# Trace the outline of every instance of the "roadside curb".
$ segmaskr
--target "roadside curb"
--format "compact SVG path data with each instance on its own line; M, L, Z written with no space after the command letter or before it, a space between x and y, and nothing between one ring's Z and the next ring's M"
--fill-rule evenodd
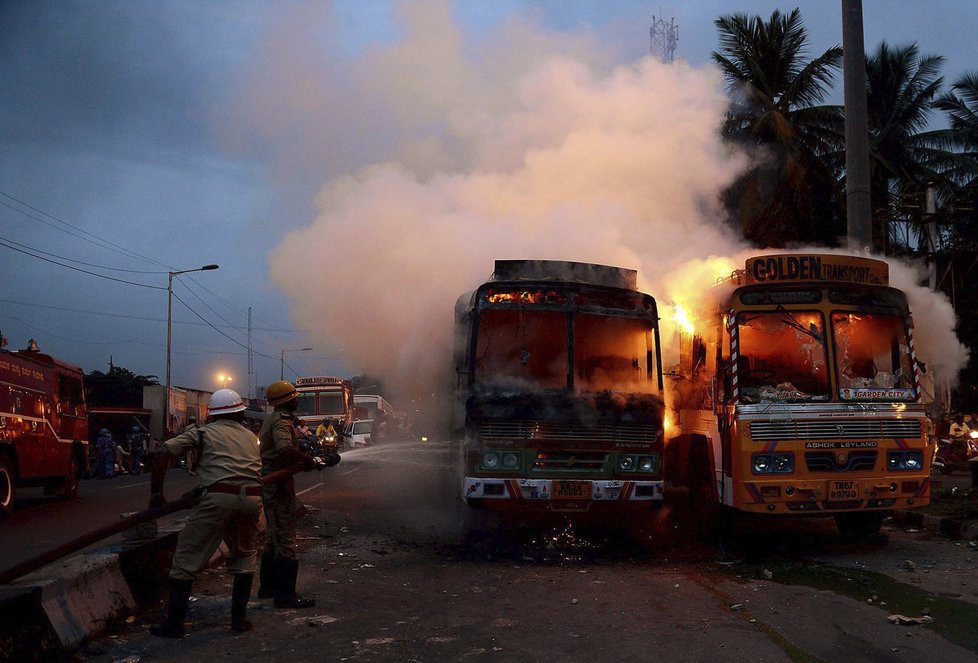
M0 588L0 660L33 661L62 660L83 642L104 630L108 625L155 601L165 581L179 533L185 521L181 520L146 539L115 544L56 562ZM223 557L223 546L211 561L211 565Z

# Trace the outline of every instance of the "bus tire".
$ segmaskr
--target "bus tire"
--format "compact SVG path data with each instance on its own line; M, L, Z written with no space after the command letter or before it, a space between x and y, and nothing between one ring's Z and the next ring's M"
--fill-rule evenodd
M867 537L877 534L880 530L883 521L886 515L885 511L865 511L859 512L836 513L834 517L838 528L843 536L849 538Z
M5 515L9 513L13 510L16 493L15 485L16 481L16 477L13 464L9 458L4 455L0 455L0 515Z

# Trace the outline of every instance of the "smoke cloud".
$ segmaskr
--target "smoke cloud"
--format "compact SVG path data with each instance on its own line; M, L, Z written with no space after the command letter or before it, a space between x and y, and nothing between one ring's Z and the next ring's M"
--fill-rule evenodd
M387 155L328 179L316 198L317 216L309 226L290 232L270 256L272 277L293 301L296 324L314 331L316 347L340 347L352 369L388 377L401 386L427 391L448 383L454 303L457 297L490 276L495 259L554 259L601 263L638 269L646 284L705 251L739 246L719 222L718 193L737 176L745 161L720 144L718 131L726 104L718 72L646 59L624 66L610 66L594 53L586 36L548 34L524 21L509 23L476 44L465 44L447 14L418 16L413 5L401 5L403 36L394 43L369 50L337 76L332 66L306 72L316 81L312 90L290 83L272 95L289 114L309 105L317 109L326 89L353 91L360 99L343 98L340 105L362 109L364 117L336 118L337 108L307 141L313 146L341 143L382 117L384 145L370 147ZM278 160L283 166L314 163L318 157L286 152ZM272 139L289 122L280 117L263 132ZM255 106L251 129L263 127L264 110ZM302 41L283 32L276 37L293 45ZM269 90L260 95L252 88L247 99L268 98ZM301 112L295 124L308 127L310 119Z
M479 38L463 32L451 15L451 2L395 2L396 37L351 54L324 47L323 33L337 38L330 14L319 9L284 17L257 54L257 64L242 80L233 113L223 120L222 134L229 147L262 151L282 182L306 180L318 183L313 221L288 233L270 256L271 277L292 301L295 324L310 331L316 348L343 354L350 371L382 376L400 399L449 387L454 302L459 296L488 278L496 259L550 259L600 263L639 270L640 289L657 296L668 363L675 358L673 306L702 307L702 292L744 264L749 248L727 230L718 202L719 193L747 166L747 157L720 143L719 130L727 104L718 70L645 59L624 65L612 63L588 34L548 32L527 17L517 17ZM917 288L914 270L892 265L893 285L907 289L917 316L918 353L955 374L967 356L953 333L953 316L947 301Z

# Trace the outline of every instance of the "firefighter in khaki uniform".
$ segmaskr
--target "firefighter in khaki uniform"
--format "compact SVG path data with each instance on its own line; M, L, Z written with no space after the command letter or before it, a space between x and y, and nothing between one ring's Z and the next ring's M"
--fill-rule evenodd
M315 605L314 599L302 599L295 591L298 572L297 547L297 503L293 477L283 481L265 485L263 495L266 520L265 543L261 561L259 598L273 598L276 608L309 608ZM291 383L277 380L266 388L266 401L275 408L264 421L259 434L263 474L268 474L303 462L307 471L320 467L315 459L299 450L295 442L297 418L294 413L298 405L298 393ZM328 464L335 465L339 458L337 454Z
M153 467L150 507L159 507L166 503L162 493L165 475L175 460L188 450L201 445L198 469L200 484L192 513L179 536L171 567L168 615L165 622L150 627L150 633L160 637L182 638L192 584L196 574L206 565L223 539L228 545L227 567L234 579L232 592L231 627L235 633L251 630L251 624L246 618L246 608L251 592L256 562L256 541L261 507L261 457L255 435L242 425L245 406L239 394L229 389L220 389L210 399L210 423L195 430L189 430L163 443Z

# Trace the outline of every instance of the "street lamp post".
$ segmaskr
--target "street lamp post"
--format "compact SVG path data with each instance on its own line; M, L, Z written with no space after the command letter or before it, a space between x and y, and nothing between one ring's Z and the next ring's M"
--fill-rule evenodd
M284 380L284 357L286 352L292 352L311 351L314 349L310 347L303 347L305 348L288 349L284 349L281 351L280 364L280 380Z
M171 348L172 326L172 303L173 293L172 289L173 277L177 275L194 272L216 270L220 266L216 264L209 264L198 268L186 270L172 271L168 272L168 293L167 326L166 362L165 381L165 388L163 410L163 427L162 432L164 439L169 431L169 404L171 388Z

